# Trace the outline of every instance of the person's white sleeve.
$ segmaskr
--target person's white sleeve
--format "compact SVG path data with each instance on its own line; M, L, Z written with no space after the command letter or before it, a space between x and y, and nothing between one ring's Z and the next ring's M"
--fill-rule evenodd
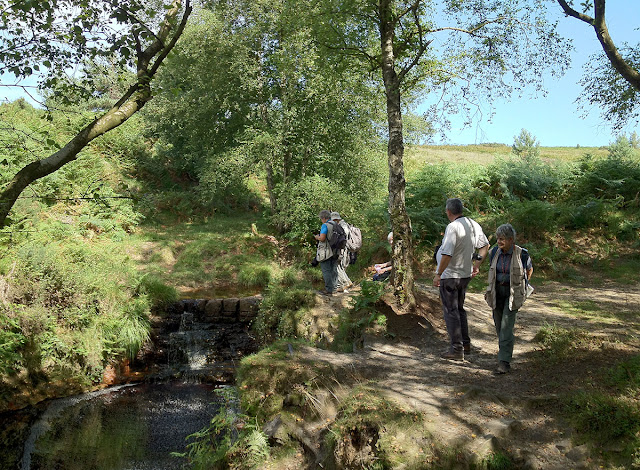
M476 232L475 248L478 249L489 245L489 242L481 227L478 223L474 221L471 223L474 223Z
M457 238L457 234L455 230L452 229L452 224L449 224L446 229L442 244L440 251L440 256L444 255L453 256Z

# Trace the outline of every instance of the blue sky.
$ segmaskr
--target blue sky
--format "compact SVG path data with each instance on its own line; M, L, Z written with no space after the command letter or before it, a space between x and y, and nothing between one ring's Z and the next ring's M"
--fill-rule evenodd
M514 99L509 102L498 102L493 104L496 112L491 124L486 121L476 122L471 128L461 129L462 120L453 120L447 143L454 144L496 143L513 144L514 138L522 129L526 129L536 137L542 146L600 146L607 145L615 140L616 135L602 119L598 109L592 109L587 119L583 119L575 101L582 89L577 83L583 74L583 66L592 54L602 51L593 29L584 23L572 18L565 17L559 5L552 5L548 8L556 13L553 18L559 18L559 28L562 36L573 39L575 50L571 55L572 63L570 70L560 79L548 79L546 85L548 92L546 97ZM606 19L611 36L618 46L623 42L634 44L640 42L640 11L635 1L623 0L609 0L607 4ZM623 131L627 135L636 130L640 134L640 129L628 128ZM484 108L483 113L488 116L490 109Z
M542 146L604 146L614 141L616 136L609 125L603 121L598 109L592 109L588 117L583 119L575 101L582 90L578 83L583 73L583 66L594 53L601 52L601 47L591 27L573 18L566 18L558 5L553 2L549 6L553 18L559 20L559 26L562 36L573 39L575 49L572 54L572 66L561 79L547 78L547 96L530 97L531 96L494 103L495 114L490 124L486 119L475 123L471 128L462 129L462 120L452 116L452 127L446 142L439 141L435 143L469 144L495 142L510 145L522 129L526 129L536 137ZM608 0L606 17L611 36L618 46L623 42L634 44L640 42L640 9L629 6L629 0ZM7 87L0 91L0 98L12 100L24 95L20 89ZM640 128L626 128L623 133L629 134L634 131L640 132ZM23 85L34 85L35 80L22 82ZM482 110L485 115L489 115L491 111L488 107Z

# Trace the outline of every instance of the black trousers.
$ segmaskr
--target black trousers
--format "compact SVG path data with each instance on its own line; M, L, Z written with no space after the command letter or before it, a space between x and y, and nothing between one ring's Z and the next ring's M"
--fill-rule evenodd
M471 278L457 278L441 279L439 290L441 300L443 307L444 318L451 343L451 349L455 351L462 351L464 344L470 344L470 340L468 326L467 314L464 308L464 302L466 294L466 290Z

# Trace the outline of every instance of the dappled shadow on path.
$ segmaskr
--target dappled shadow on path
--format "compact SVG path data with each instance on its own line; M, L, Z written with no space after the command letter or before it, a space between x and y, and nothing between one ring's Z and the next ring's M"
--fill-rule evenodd
M466 303L474 352L460 362L441 360L440 355L448 345L436 290L422 286L419 297L423 305L418 314L401 315L389 308L386 312L388 335L365 335L362 348L353 354L338 354L315 350L313 360L324 360L348 371L350 377L369 382L393 399L424 413L431 425L434 436L449 446L461 446L473 449L482 440L500 438L499 445L522 463L526 462L533 468L557 469L574 468L577 464L566 456L572 447L570 428L563 422L561 410L563 397L577 390L587 389L602 378L605 369L640 352L640 343L636 338L638 324L623 321L627 311L640 307L640 292L631 288L623 294L605 289L570 291L540 288L521 310L516 325L516 342L511 373L499 376L493 375L498 347L490 310L480 294L468 294ZM540 329L549 326L586 332L587 341L561 358L550 356L534 338ZM563 308L565 302L575 306L582 302L590 308L576 314ZM592 461L581 461L580 465L592 466Z

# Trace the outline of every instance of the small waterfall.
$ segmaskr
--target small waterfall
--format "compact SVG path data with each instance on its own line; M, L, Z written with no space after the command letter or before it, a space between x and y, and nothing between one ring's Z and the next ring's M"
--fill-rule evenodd
M243 356L256 350L257 344L248 332L248 321L256 316L259 298L247 298L243 299L223 299L184 301L177 307L177 311L181 312L178 331L169 333L167 362L170 374L174 377L178 376L184 380L199 382L227 383L232 380L237 361Z

